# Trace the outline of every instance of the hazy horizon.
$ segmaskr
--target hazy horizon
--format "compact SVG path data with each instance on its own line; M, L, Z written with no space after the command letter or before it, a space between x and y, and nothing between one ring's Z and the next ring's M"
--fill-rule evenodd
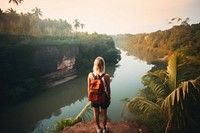
M95 32L103 34L124 34L128 33L132 34L153 32L159 30L164 30L173 27L166 21L174 17L179 17L183 19L190 18L189 24L200 23L200 17L198 14L200 11L200 0L170 0L166 1L154 0L101 0L60 0L56 1L42 0L24 0L21 4L17 5L12 3L8 3L9 0L1 0L1 4L0 8L5 12L7 9L12 8L18 13L25 13L29 12L36 7L41 9L43 15L42 19L48 18L53 19L57 19L67 20L71 25L74 19L78 19L81 23L85 24L85 28L82 30L91 33Z

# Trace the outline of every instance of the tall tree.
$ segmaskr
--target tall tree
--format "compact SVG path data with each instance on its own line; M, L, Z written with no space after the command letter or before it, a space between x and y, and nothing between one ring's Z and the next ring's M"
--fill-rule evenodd
M38 19L43 16L41 9L37 8L36 6L33 10L32 8L33 16Z
M74 23L74 28L77 30L80 26L81 23L80 23L78 19L76 19L72 22Z

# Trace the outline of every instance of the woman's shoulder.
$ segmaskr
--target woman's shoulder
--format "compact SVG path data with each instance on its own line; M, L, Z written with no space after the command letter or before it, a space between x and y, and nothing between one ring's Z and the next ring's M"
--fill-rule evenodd
M109 77L111 76L107 73L106 72L104 76Z
M94 77L93 76L93 72L91 72L88 74L88 78Z
M104 76L105 78L106 79L110 79L110 75L107 73L106 72Z

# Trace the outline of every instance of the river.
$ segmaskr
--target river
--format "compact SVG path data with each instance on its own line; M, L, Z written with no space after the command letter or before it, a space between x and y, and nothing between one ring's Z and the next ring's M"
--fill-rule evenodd
M19 104L5 109L1 111L3 124L0 131L9 132L22 133L24 132L41 133L45 132L47 128L52 126L62 119L68 117L74 118L87 103L87 75L82 75L77 78L60 85L54 87L45 92L38 95L31 99ZM106 68L106 70L111 76L111 104L108 110L108 118L112 121L118 122L119 121L123 121L123 118L121 116L121 112L123 108L123 104L120 100L126 97L130 99L137 95L139 89L143 87L141 83L141 79L142 75L152 68L152 65L148 65L145 61L140 60L133 56L128 55L125 51L121 50L121 59L116 66Z

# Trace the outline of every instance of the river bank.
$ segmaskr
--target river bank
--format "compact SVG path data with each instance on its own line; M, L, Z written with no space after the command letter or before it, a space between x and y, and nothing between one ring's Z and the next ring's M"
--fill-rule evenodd
M107 124L108 128L108 132L111 133L150 133L150 131L147 127L143 125L139 125L136 123L132 121L116 122L110 122L109 120ZM75 125L70 127L66 127L61 133L95 133L96 131L96 125L94 120L92 120L86 123L80 122Z

